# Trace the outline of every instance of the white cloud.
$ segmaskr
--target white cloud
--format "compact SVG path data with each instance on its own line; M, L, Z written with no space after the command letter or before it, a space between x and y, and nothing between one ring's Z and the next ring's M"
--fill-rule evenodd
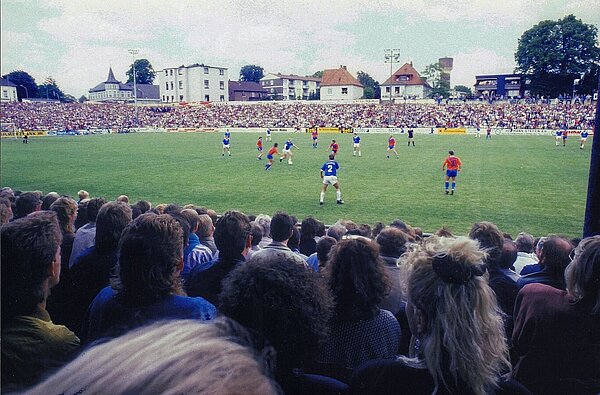
M513 59L502 56L491 50L481 48L465 53L458 53L453 55L454 63L454 68L451 74L451 80L452 86L459 85L463 85L471 87L475 84L475 75L496 74L508 74L513 72L516 65Z

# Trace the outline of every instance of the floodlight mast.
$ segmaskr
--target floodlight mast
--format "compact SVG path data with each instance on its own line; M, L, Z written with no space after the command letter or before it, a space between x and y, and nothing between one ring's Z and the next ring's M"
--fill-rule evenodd
M137 96L136 75L136 68L135 66L136 56L139 52L139 50L135 49L129 49L128 52L132 55L133 59L133 65L132 63L133 73L133 87L134 103L135 115L136 125L139 126L138 112L137 105Z
M389 96L390 104L388 111L388 127L391 121L392 99L392 86L393 68L393 64L399 62L400 53L400 49L385 49L384 54L385 63L390 63L390 87L389 85L390 92Z

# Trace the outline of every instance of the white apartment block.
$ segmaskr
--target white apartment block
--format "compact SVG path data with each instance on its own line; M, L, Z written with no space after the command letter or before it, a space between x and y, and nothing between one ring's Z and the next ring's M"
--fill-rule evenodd
M307 100L316 96L322 79L313 77L304 77L296 75L285 75L278 73L269 73L262 78L259 83L267 92L270 98L274 100Z
M11 102L18 101L17 88L15 84L10 81L0 77L0 84L1 90L0 101L5 102Z
M191 102L222 102L229 101L228 92L228 69L223 67L216 67L199 64L194 64L189 66L183 66L172 68L166 68L158 72L161 102L166 103Z

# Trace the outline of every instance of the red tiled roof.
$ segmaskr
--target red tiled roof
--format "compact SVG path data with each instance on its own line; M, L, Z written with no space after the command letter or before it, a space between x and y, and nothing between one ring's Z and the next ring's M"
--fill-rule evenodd
M328 69L324 70L323 75L321 81L321 87L330 86L355 85L354 86L362 87L364 86L343 67L338 69Z
M385 82L381 84L381 86L390 85L425 85L429 87L431 86L427 82L422 79L420 75L410 63L406 63L401 67L389 78ZM406 80L399 79L402 77L407 77Z

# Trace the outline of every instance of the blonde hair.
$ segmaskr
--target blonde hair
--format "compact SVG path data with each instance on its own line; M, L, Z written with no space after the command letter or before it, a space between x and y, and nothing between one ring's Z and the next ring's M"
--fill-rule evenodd
M266 375L266 367L245 344L247 340L238 336L241 326L230 320L219 319L211 323L202 323L191 320L176 320L159 323L136 329L122 336L87 350L55 374L26 393L33 395L37 394L62 393L69 394L80 393L91 394L102 393L151 395L158 394L279 394L279 386Z
M594 236L583 239L575 249L575 257L565 270L565 278L568 292L574 302L578 302L584 299L588 300L592 306L591 311L594 314L600 314L600 236Z
M74 228L73 221L70 220L72 216L76 214L78 208L77 204L74 200L69 197L61 197L54 201L50 207L50 210L55 212L62 232L63 234L68 233L74 233L75 229Z
M434 394L441 384L451 388L446 379L451 378L454 382L463 383L474 393L481 394L492 393L497 386L498 377L511 368L508 358L508 349L503 326L503 314L497 304L495 294L489 286L487 275L480 270L487 254L480 249L478 242L465 237L444 237L432 236L409 252L405 259L409 269L408 288L410 302L425 314L427 323L423 336L420 340L420 355L415 356L422 359L433 378L435 385ZM453 266L453 270L447 270L448 265ZM415 346L414 336L411 344Z

